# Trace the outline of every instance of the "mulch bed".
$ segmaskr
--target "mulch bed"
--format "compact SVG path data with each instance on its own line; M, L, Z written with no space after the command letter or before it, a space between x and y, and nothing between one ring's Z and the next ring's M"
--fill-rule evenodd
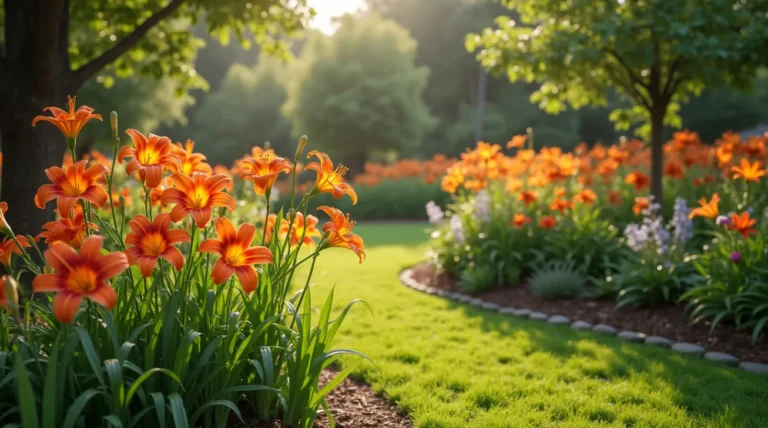
M471 294L471 296L499 304L503 307L523 308L546 313L550 315L564 315L573 320L583 320L594 324L603 323L614 326L621 330L627 330L665 337L677 342L692 342L703 346L709 351L723 352L734 355L743 361L758 362L768 362L768 344L763 335L755 346L751 342L751 331L735 331L727 326L719 326L710 332L711 323L703 321L692 325L682 306L669 306L646 308L623 307L616 310L616 301L604 299L590 299L586 298L572 299L546 300L535 297L525 283L518 286L499 286L485 292ZM442 273L437 273L431 263L425 263L412 268L412 278L424 285L454 292L461 292L456 279Z
M395 406L384 398L374 393L368 385L359 381L347 378L325 397L334 419L335 426L339 428L410 428L414 425L406 416L398 412ZM240 423L235 417L230 424L231 427L246 428L282 428L285 426L279 421L267 421L253 420L245 424ZM321 387L335 377L339 372L332 369L326 369L321 375L320 383ZM317 418L313 426L315 428L329 428L329 421L324 415Z

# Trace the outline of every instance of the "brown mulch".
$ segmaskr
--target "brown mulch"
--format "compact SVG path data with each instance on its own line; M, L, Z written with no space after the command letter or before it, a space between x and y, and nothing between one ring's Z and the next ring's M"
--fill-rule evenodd
M395 406L382 397L373 392L367 384L353 379L347 378L325 397L334 419L335 426L339 428L413 428L411 421L404 415L398 412ZM281 428L285 426L279 421L270 421L252 420L244 425L238 421L234 424L230 423L230 427L249 428ZM339 373L334 369L327 369L321 374L320 383L321 387L331 380ZM313 428L329 428L329 421L324 415L316 418Z
M744 361L757 362L768 362L768 344L764 336L755 344L751 344L751 331L736 331L728 326L718 325L712 332L710 321L691 324L683 306L670 306L642 308L624 307L617 309L615 301L604 299L591 299L587 298L546 300L535 297L525 283L518 286L498 286L486 292L474 293L470 295L507 307L524 308L542 312L552 315L564 315L573 320L583 320L594 324L603 323L614 326L621 330L637 331L649 335L662 336L678 342L692 342L703 346L709 351L724 352L735 356ZM443 273L437 273L431 263L425 263L412 268L412 277L422 284L441 289L457 292L461 292L455 279Z

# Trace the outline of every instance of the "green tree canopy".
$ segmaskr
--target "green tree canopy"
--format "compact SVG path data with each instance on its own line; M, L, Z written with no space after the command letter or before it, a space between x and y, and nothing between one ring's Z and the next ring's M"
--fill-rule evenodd
M285 113L292 118L294 134L309 134L312 146L344 159L350 166L359 171L369 154L378 154L420 145L425 134L435 123L422 99L422 95L429 73L427 67L418 67L414 64L416 44L407 31L392 21L385 20L374 14L353 16L349 14L341 18L338 30L331 36L313 33L290 75L288 94Z
M287 65L262 55L256 67L247 67L236 63L229 69L218 90L204 98L192 121L189 132L202 151L207 154L210 162L229 165L233 160L249 152L253 145L262 145L268 140L280 155L290 156L289 150L295 146L295 142L290 140L290 122L281 114L281 107L287 98L284 82Z
M683 0L607 1L575 0L568 2L557 0L503 0L504 4L519 15L522 26L508 16L497 17L497 28L484 30L481 34L470 34L466 39L468 50L477 52L477 58L485 67L497 73L505 73L513 81L522 80L540 84L531 99L549 112L558 113L570 107L577 109L586 105L604 105L608 94L613 91L631 103L631 108L616 110L611 116L619 127L626 129L634 123L643 123L639 130L652 138L652 193L661 201L661 192L664 125L679 126L679 104L700 93L703 88L726 85L742 88L749 86L758 67L766 61L766 52L768 2L749 0Z

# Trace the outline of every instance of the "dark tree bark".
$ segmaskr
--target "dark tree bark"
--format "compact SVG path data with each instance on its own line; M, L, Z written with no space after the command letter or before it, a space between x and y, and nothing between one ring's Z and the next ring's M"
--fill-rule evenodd
M667 108L667 103L660 105L654 105L651 112L651 193L657 203L663 204L663 164L664 128L664 118Z

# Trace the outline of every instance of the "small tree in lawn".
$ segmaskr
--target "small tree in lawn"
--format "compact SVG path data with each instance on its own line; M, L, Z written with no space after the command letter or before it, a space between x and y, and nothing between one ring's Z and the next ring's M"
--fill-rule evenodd
M331 36L313 33L288 79L288 97L285 107L286 116L292 117L294 133L313 135L313 145L333 156L343 158L354 172L360 172L370 153L383 153L416 146L421 143L424 136L435 124L422 98L430 70L415 65L416 44L406 30L393 21L385 20L374 14L357 16L347 15L341 18L338 30Z
M627 129L633 124L641 124L637 131L641 136L650 137L652 153L651 192L660 202L662 194L664 125L680 127L679 104L698 94L705 87L727 85L742 88L749 86L759 66L765 64L768 2L735 0L615 0L611 1L581 0L502 0L506 6L517 13L523 25L519 25L509 17L498 17L496 29L487 28L480 34L469 34L466 40L468 50L475 52L482 65L497 73L505 72L512 81L523 80L541 85L530 99L551 113L558 113L569 106L576 109L586 105L605 105L607 93L614 91L630 103L632 107L615 111L610 115L618 129Z

